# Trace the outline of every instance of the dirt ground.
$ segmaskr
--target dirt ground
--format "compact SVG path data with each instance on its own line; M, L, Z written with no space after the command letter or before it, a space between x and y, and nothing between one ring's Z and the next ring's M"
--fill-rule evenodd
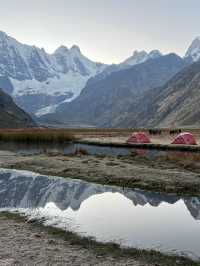
M130 135L126 135L128 136L109 137L96 137L90 138L92 137L86 138L82 138L82 140L89 141L99 142L104 143L126 143ZM173 140L175 136L166 134L161 135L163 136L158 135L154 136L149 136L152 143L157 144L170 144Z
M151 190L165 192L173 192L181 194L195 195L200 196L200 161L198 156L196 159L184 159L180 158L178 153L176 158L164 157L153 160L136 156L102 156L80 155L73 156L47 155L24 156L11 152L1 151L0 154L0 167L5 168L11 168L21 170L28 170L42 174L53 175L84 180L104 184L117 185L125 187L134 187Z
M81 246L75 245L59 237L54 237L46 232L44 229L36 227L28 223L21 222L14 219L10 219L0 214L0 230L1 234L0 239L0 266L19 266L23 265L32 266L38 265L45 266L65 266L63 265L76 266L80 265L83 266L90 265L115 266L125 265L140 266L150 266L153 265L137 261L133 258L121 257L114 257L106 255L98 255L89 250L88 250Z

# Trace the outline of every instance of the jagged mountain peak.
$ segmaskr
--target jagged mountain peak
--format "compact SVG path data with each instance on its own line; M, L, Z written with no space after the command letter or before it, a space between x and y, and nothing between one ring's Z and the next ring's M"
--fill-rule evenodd
M63 55L65 54L69 55L71 54L76 55L80 56L78 55L82 55L81 51L79 46L75 45L73 45L70 49L67 47L63 45L62 45L56 49L54 53L55 55L58 54Z
M194 41L200 41L200 36L197 36Z
M162 56L162 53L158 50L152 50L149 54L150 57L154 58Z
M89 78L94 76L104 70L105 65L96 63L83 55L77 45L73 45L70 49L63 45L58 48L52 55L48 53L42 48L21 43L0 30L0 77L4 77L8 78L13 87L7 92L11 94L19 105L29 112L34 113L38 112L38 110L54 106L64 101L69 101L77 97L85 86Z
M81 51L79 46L75 45L73 45L70 50L71 52L75 52L76 53L81 54Z
M158 50L152 50L152 51L148 53L145 51L144 50L140 51L136 50L137 51L134 51L132 56L125 60L122 64L123 65L129 65L131 66L142 63L150 59L154 59L159 57L162 56L161 52Z
M144 50L140 51L136 50L133 52L133 56L143 55L147 55L147 52Z
M56 49L54 53L55 54L64 54L69 52L69 50L66 46L62 45Z
M198 37L196 37L193 41L191 45L189 47L186 53L185 58L189 58L194 62L198 61L200 58L200 36Z
M12 37L10 36L6 33L2 31L0 31L0 43L3 43L1 44L5 43L9 43L9 45L11 45L16 44L17 46L18 42L18 41Z
M31 48L37 47L33 45L31 46L21 43L14 38L9 35L5 32L4 31L0 31L0 40L4 41L5 42L9 43L9 46L17 46L17 48L20 44L20 46L29 47L33 47Z
M1 31L0 32L0 38L4 38L8 36L5 32Z

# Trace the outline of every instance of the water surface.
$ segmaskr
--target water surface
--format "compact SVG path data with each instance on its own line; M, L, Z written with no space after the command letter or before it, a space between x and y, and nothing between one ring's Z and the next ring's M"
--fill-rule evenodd
M18 211L25 214L30 218L34 217L39 219L43 218L45 224L77 232L82 235L91 236L101 241L111 241L119 243L124 246L160 250L166 252L174 252L186 254L195 258L200 257L200 198L194 197L190 197L181 198L175 195L162 194L139 190L124 189L112 186L104 186L76 180L56 178L34 174L26 171L5 170L1 168L0 173L0 206L1 210Z
M55 143L47 144L49 143L28 144L24 143L8 142L9 143L4 142L0 142L0 150L16 152L21 155L37 155L42 154L73 155L85 150L88 155L120 156L135 156L147 158L153 160L162 158L166 158L166 155L170 159L175 159L179 158L186 159L190 159L196 161L200 161L200 152L195 152L173 151L169 151L165 150L165 151L153 149L143 149L116 147L102 146L85 144L73 143L69 143L63 144Z

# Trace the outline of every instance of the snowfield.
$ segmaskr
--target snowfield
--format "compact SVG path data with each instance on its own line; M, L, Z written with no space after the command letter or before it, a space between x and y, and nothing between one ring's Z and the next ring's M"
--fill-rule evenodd
M14 97L29 94L40 94L53 95L51 96L58 95L66 95L69 93L73 94L73 98L77 97L85 86L87 82L88 78L88 76L83 76L79 74L81 73L75 72L74 72L70 70L69 72L65 74L61 74L58 76L51 78L49 78L45 81L41 82L35 79L29 80L25 80L21 81L16 79L10 78L14 88L13 95Z

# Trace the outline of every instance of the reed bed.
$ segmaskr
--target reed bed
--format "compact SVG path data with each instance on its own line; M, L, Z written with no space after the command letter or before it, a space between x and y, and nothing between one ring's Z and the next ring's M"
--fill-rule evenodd
M59 143L70 142L74 140L75 136L70 132L64 130L44 129L22 129L16 130L18 129L14 130L0 130L0 141L5 142L13 142L34 143Z
M128 137L132 133L136 131L143 131L148 133L148 129L140 128L123 128L119 129L111 128L68 128L64 129L42 128L27 128L23 129L0 129L0 141L29 142L29 143L46 142L50 143L53 142L58 142L60 143L72 141L76 139L89 138L100 138L121 137ZM169 133L170 129L164 128L166 129L162 129L162 134L159 141L163 142L162 141L165 137L170 135ZM200 137L200 129L189 129L185 131L191 131L198 140Z

